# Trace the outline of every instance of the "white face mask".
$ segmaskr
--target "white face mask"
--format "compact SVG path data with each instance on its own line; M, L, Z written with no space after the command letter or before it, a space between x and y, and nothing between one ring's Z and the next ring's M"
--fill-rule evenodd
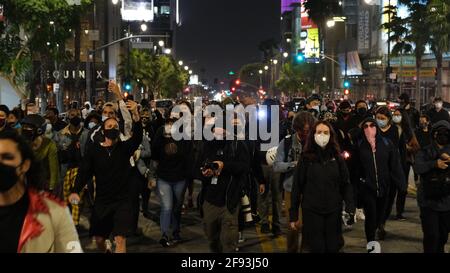
M321 148L325 148L329 142L330 138L330 135L320 134L315 134L315 141Z
M393 119L393 122L397 124L401 123L402 119L402 116L393 116L392 121Z
M90 130L91 129L93 128L97 125L96 124L95 122L89 122L88 126Z
M102 122L106 121L108 118L107 116L102 116Z
M443 103L441 102L437 102L439 103L435 103L435 105L436 109L441 109L443 105Z
M312 109L317 110L315 111L320 112L320 106L316 105L317 106L313 106Z

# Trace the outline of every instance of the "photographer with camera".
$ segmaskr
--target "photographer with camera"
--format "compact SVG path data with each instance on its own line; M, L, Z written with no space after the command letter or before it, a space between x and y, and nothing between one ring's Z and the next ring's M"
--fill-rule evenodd
M202 173L197 175L202 182L202 191L199 198L202 205L202 213L205 230L210 246L211 251L217 253L227 253L236 251L238 239L238 221L239 207L242 195L242 179L248 170L250 162L250 158L248 150L243 141L231 141L225 140L227 132L223 126L217 126L213 129L215 138L214 140L205 142L203 152L200 158L203 163L198 169Z
M415 170L420 176L420 181L417 193L417 197L420 208L420 215L422 224L423 236L423 247L425 253L444 253L444 247L447 242L450 229L450 174L449 170L450 160L450 123L446 121L440 121L433 125L431 133L432 139L432 144L421 149L416 157L415 166Z

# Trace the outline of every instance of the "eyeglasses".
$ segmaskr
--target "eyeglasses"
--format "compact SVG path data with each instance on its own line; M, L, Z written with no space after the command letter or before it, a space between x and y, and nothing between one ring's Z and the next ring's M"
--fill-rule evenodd
M370 127L371 128L377 127L376 126L376 125L372 123L368 124L364 124L363 126L363 129L366 129Z

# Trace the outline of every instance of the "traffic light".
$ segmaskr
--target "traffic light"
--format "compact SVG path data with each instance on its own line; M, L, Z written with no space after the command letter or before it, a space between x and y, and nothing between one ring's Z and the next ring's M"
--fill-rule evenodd
M344 92L345 95L349 95L350 94L350 90L349 89L345 89Z
M236 87L232 87L231 90L233 93L236 91Z
M235 82L236 85L240 85L241 83L240 79L237 79Z
M305 61L305 56L303 52L298 52L296 56L296 59L297 63L301 63Z
M130 83L129 82L125 82L124 87L125 90L127 91L131 91L132 87Z
M344 80L343 87L344 85L344 88L348 89L350 86L350 82L348 80Z

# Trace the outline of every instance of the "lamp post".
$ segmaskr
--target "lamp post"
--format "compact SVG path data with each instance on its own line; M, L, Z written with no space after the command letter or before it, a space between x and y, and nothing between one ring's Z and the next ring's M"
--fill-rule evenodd
M344 82L348 81L347 80L348 74L348 52L347 33L347 18L345 17L333 17L333 19L327 21L327 25L329 28L333 28L335 26L336 22L343 22L344 24L344 33L345 31L344 37L345 55L345 59L344 78ZM333 70L332 68L333 79L332 85L333 93L334 91L334 69ZM334 65L333 64L333 69L334 67Z

